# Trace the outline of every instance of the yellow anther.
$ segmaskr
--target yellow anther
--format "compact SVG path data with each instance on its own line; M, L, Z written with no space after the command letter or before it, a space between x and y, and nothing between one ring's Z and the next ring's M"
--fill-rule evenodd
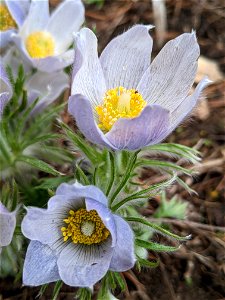
M103 99L103 104L95 107L98 117L99 123L98 125L102 130L106 132L110 130L116 121L121 118L133 118L138 116L146 105L147 103L137 91L133 89L128 90L123 87L117 87L107 91Z
M27 38L26 41L26 48L29 54L32 58L43 58L54 55L55 47L55 42L52 36L49 32L43 31L32 32Z
M0 4L0 31L4 31L15 28L17 27L15 22L10 13L8 9L4 4Z
M75 243L88 244L86 245L96 244L100 243L106 239L107 239L110 234L109 230L105 226L98 214L95 210L88 211L82 207L76 211L70 210L68 214L68 218L63 220L69 226L60 228L65 242L70 238Z

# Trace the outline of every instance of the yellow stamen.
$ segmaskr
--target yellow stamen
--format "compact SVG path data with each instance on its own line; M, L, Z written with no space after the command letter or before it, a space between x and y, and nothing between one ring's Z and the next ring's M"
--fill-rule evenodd
M0 4L0 31L4 31L15 28L17 27L15 22L10 13L8 9L4 4Z
M102 221L97 212L94 210L87 211L86 209L82 208L76 211L70 210L68 218L63 220L67 225L67 227L62 227L61 229L64 241L66 242L69 238L75 243L87 244L88 245L101 243L103 241L107 239L110 234L109 230L105 226Z
M52 36L49 32L41 31L31 33L27 38L26 41L26 48L28 52L32 58L45 58L45 57L54 55L55 47L55 42Z
M147 103L137 91L133 89L128 90L123 87L117 87L107 91L103 99L103 104L95 107L98 117L99 122L98 126L104 131L108 132L119 118L133 118L138 116L146 105Z

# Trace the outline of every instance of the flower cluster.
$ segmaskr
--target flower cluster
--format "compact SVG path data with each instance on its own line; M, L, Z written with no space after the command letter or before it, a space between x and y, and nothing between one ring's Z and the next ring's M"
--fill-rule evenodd
M19 220L22 235L30 240L23 265L23 285L36 286L61 281L71 286L92 289L95 284L101 280L103 297L112 297L113 284L119 273L127 271L135 266L156 266L158 262L149 262L147 250L160 251L176 251L180 246L166 246L149 241L151 234L150 228L179 241L189 239L180 237L159 226L146 221L131 201L135 200L142 205L151 196L164 189L176 180L181 183L178 172L190 175L191 171L171 162L145 159L142 150L146 147L172 154L194 163L198 159L196 150L174 144L160 144L191 112L197 104L203 90L210 82L206 77L201 80L192 94L190 92L196 75L198 58L200 53L195 32L183 34L168 42L154 59L150 60L153 43L149 31L154 26L136 25L110 41L98 58L97 39L95 33L86 27L80 29L84 21L84 6L80 0L64 0L49 14L49 0L5 1L0 4L1 19L0 24L1 70L0 111L0 121L2 132L0 139L0 163L3 167L2 178L4 182L8 176L11 189L5 193L5 202L14 202L16 197L24 204L25 216ZM73 64L71 94L68 100L68 111L74 118L79 129L84 137L74 132L57 116L61 129L53 129L54 116L64 106L54 107L50 105L70 86L69 66ZM11 243L16 224L16 210L10 213L0 201L0 250ZM135 180L137 172L141 166L158 168L168 174L168 179L156 185L141 189ZM57 178L41 178L42 175L20 167L24 162L37 170L57 176ZM62 142L58 147L57 140L69 139L69 145L75 146L78 159L74 164L74 151L70 149L62 149ZM45 152L48 163L36 154ZM70 48L74 36L74 50ZM40 186L33 187L33 181ZM80 299L90 299L83 295ZM74 173L68 164L72 165ZM66 162L66 167L61 165Z

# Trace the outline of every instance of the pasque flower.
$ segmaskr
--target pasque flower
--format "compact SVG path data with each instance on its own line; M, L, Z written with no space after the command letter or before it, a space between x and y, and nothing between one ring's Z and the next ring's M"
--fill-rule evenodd
M188 95L193 84L197 68L197 60L199 56L199 47L194 33L185 33L168 42L154 60L150 64L150 57L152 49L152 39L148 32L151 26L137 25L113 39L106 47L98 59L96 35L90 30L84 27L76 37L74 70L73 74L72 95L69 100L69 112L75 117L78 127L87 139L94 143L117 150L121 149L136 150L148 145L159 143L175 129L196 105L202 91L210 82L206 77L198 85L193 94Z
M133 232L129 226L120 216L112 214L107 207L107 200L104 194L96 186L83 186L77 183L73 184L62 183L57 189L56 194L49 200L47 209L36 208L34 207L27 208L27 213L22 222L22 231L25 236L31 240L27 252L24 265L23 276L23 284L28 285L35 286L55 281L60 279L70 286L91 287L102 278L108 270L117 271L124 271L133 267L135 261L134 250Z
M84 8L82 2L79 0L66 0L60 4L52 14L50 18L49 13L49 0L44 0L40 1L36 0L32 0L27 18L26 18L22 27L17 34L12 37L14 41L25 57L33 67L45 72L53 72L57 70L60 70L72 63L74 54L73 51L68 49L72 42L73 38L72 33L78 31L84 20Z
M69 87L69 76L62 70L51 73L47 73L38 71L32 75L32 70L29 64L24 61L18 53L17 49L11 47L6 53L4 57L2 57L2 61L5 66L10 66L15 79L18 73L19 67L22 63L26 75L30 74L25 82L25 88L27 92L28 102L28 107L36 99L39 97L39 100L34 109L31 113L32 115L36 113L40 112L58 98L65 88Z
M10 212L7 209L0 201L0 251L1 253L1 248L5 246L8 246L11 242L16 225L16 211Z
M29 7L30 1L28 0L19 1L17 0L1 0L0 3L0 48L6 47L9 42L11 41L11 37L12 33L16 32L22 25L26 16Z
M4 68L2 64L0 62L0 120L5 106L8 102L12 96L12 87L7 75Z

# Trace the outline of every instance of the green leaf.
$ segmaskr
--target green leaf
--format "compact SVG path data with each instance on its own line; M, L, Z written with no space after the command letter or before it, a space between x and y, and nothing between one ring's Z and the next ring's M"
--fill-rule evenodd
M81 150L86 157L95 165L97 162L98 164L98 152L92 147L83 139L76 134L77 133L72 132L70 128L65 124L61 122L60 123L61 127L63 128L66 134L69 139L74 145L76 147Z
M37 296L36 297L37 299L41 298L44 294L49 284L48 283L43 285L42 285L40 290Z
M178 176L176 180L179 185L180 183L180 187L181 186L187 191L191 194L195 194L198 195L198 193L194 190L189 187L188 184L187 184L180 178Z
M34 167L35 168L45 172L56 176L61 175L65 175L60 172L54 169L53 167L46 163L36 158L29 156L19 155L21 156L17 157L16 161L21 161L26 163Z
M164 161L154 160L142 159L138 159L137 164L136 162L136 167L145 166L143 167L157 168L173 170L179 171L187 175L190 175L195 171L187 169L173 163Z
M62 176L64 177L47 178L43 178L39 181L41 181L41 184L36 186L35 189L37 190L41 189L46 190L53 189L53 190L57 188L60 184L68 181L72 179L72 177L68 176Z
M57 281L55 284L52 297L52 300L57 300L59 293L63 284L63 282L61 281Z
M193 148L188 147L183 145L171 143L160 143L162 144L158 144L150 146L143 148L140 154L140 156L149 155L151 155L151 152L162 152L166 154L169 154L176 157L183 158L193 163L195 163L201 160L199 156L200 156L200 152Z
M133 200L142 198L144 199L148 198L152 195L151 192L155 191L159 192L157 191L164 189L172 184L175 180L177 178L175 174L171 179L167 180L151 186L150 187L137 192L132 194L129 196L123 199L114 205L111 209L114 211L118 210L120 208L127 203Z
M156 211L154 215L154 217L159 218L168 217L180 219L184 219L186 214L186 211L188 203L187 202L183 202L174 196L171 200L167 200L166 197L165 193L163 193L161 198L160 205Z
M76 294L75 299L82 300L91 300L92 298L92 293L90 289L88 288L79 288Z
M159 260L155 261L150 261L146 259L141 258L138 256L137 255L137 259L141 267L146 267L153 268L158 267L159 263Z
M147 226L151 227L154 231L161 233L163 235L165 235L179 241L185 241L190 240L191 236L190 235L185 237L181 237L173 233L156 224L154 224L142 218L136 217L125 217L126 221L131 222L135 222L140 223Z
M179 246L177 247L164 245L153 242L141 240L142 239L136 239L135 241L136 245L141 246L139 247L144 247L146 249L158 252L169 252L176 251L181 247Z
M80 167L78 163L76 163L75 178L77 178L77 179L81 184L86 185L90 185L89 179L88 178L85 174L84 172Z

